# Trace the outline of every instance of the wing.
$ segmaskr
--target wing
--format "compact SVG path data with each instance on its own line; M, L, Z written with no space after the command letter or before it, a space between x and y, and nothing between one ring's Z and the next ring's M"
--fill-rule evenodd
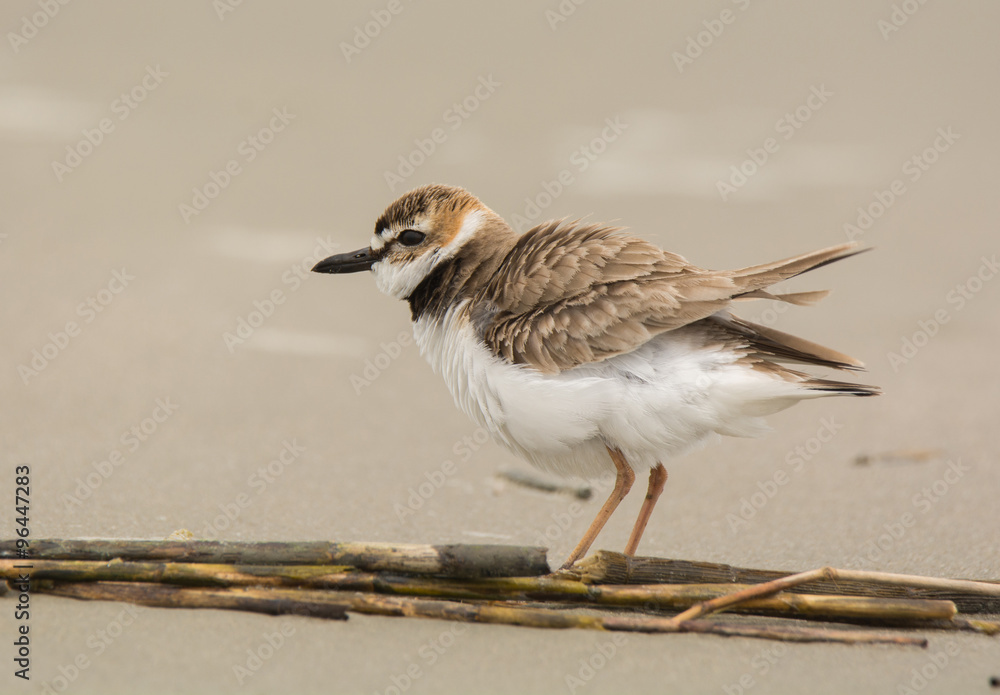
M643 240L625 235L617 228L559 222L551 222L534 228L521 237L477 303L481 313L472 317L484 341L497 354L516 364L528 364L549 374L633 350L657 334L708 316L724 307L737 288L730 277L715 275L689 264L684 258L664 251Z
M762 291L773 283L856 252L855 245L845 245L775 263L734 271L710 271L691 265L685 259L612 227L555 221L535 227L522 236L501 265L501 269L473 302L472 321L484 342L496 354L513 363L530 365L545 373L553 373L633 350L658 334L701 320L727 308L732 299L740 297L784 298ZM786 301L807 302L805 295L789 295Z

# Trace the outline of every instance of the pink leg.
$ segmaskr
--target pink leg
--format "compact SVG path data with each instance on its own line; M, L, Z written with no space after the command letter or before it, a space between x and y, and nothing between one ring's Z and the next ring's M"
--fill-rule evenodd
M658 463L650 472L647 494L644 500L632 532L624 552L625 555L634 556L645 528L648 522L654 507L664 488L667 477L667 473L662 463Z
M622 454L619 450L607 448L617 471L615 486L607 500L600 510L586 533L562 567L562 569L568 569L587 552L610 517L621 502L631 489L635 477L634 473Z

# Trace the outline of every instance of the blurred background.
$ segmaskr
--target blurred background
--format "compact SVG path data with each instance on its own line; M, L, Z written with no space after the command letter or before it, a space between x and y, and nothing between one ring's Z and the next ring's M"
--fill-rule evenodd
M667 465L671 478L639 550L645 554L790 570L827 566L998 579L998 296L998 47L996 3L842 2L599 3L567 0L538 3L294 2L71 3L11 0L0 9L0 276L2 280L2 490L12 490L16 464L32 466L32 537L161 538L184 527L199 538L540 544L556 565L572 549L607 492L602 480L589 501L522 488L496 474L521 463L477 432L412 345L407 306L379 294L369 276L329 277L307 273L316 259L364 246L383 207L412 187L433 181L464 186L520 229L564 215L616 222L705 268L740 268L855 239L877 250L788 283L788 289L835 289L821 305L809 309L743 305L741 315L837 348L866 361L884 397L811 402L772 418L776 432L760 440L729 440ZM24 692L65 682L73 692L231 691L390 692L411 663L422 667L412 692L555 692L599 646L601 636L472 625L431 664L421 650L453 627L447 623L356 617L342 624L290 619L290 644L242 682L233 670L278 622L253 615L146 610L98 653L91 637L118 620L122 607L37 597L35 676ZM761 642L634 636L586 685L591 692L720 692L748 674L767 691L890 692L928 657L907 651L796 646L761 672ZM983 689L1000 662L996 641L945 635L960 654L926 689L927 693ZM595 547L622 548L642 497L634 494L608 525ZM1 536L14 527L10 498L0 508ZM81 653L91 661L71 679L62 669ZM10 636L15 624L5 609L0 626Z

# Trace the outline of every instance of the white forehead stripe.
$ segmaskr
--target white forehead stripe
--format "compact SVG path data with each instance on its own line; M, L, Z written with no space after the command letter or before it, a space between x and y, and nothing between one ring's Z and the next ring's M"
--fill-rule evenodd
M378 251L385 247L387 243L395 238L395 235L387 228L382 230L382 234L374 234L370 246L371 250Z
M455 235L447 244L442 247L441 252L444 257L451 257L470 239L477 233L481 226L484 218L483 210L473 209L466 214L463 220L461 227Z

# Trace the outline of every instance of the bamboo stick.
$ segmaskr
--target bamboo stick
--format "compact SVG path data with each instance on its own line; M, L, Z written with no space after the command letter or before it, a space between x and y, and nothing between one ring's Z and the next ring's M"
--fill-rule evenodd
M712 583L756 584L793 575L791 572L741 568L723 564L642 557L631 557L608 551L599 551L575 565L568 573L589 584L687 584ZM891 598L917 598L953 601L962 613L1000 613L1000 582L961 580L847 570L837 570L837 579L811 582L807 588L793 587L788 591L797 592Z
M678 625L688 620L693 620L703 616L742 604L754 599L761 599L784 590L823 578L830 578L835 572L830 568L821 568L740 589L723 596L700 603L684 611L671 619L672 623Z
M726 599L735 589L743 588L759 592L764 585L739 586L726 584L695 585L600 586L551 577L494 578L473 580L438 579L359 572L346 567L304 566L256 566L195 563L149 563L34 560L31 580L152 582L197 586L218 586L301 587L453 599L503 601L541 601L642 609L646 611L680 610L707 601ZM921 625L927 621L950 620L956 613L954 604L947 601L863 598L782 593L776 596L744 602L735 609L743 613L815 620L832 620L900 625ZM0 578L15 579L21 571L15 561L0 560Z
M37 587L40 592L79 599L128 601L140 605L209 608L231 608L242 605L246 611L267 606L265 612L280 611L284 613L328 617L340 607L352 612L388 616L431 618L457 621L561 629L574 628L642 632L676 633L691 632L798 642L884 643L901 645L926 646L926 639L861 630L835 630L780 626L759 626L728 624L711 621L689 621L676 625L664 618L597 616L562 610L455 602L396 596L379 596L361 593L336 594L337 598L332 600L329 593L299 589L193 588L164 585L109 582L74 583L46 583Z
M363 570L453 577L538 576L550 573L544 548L501 545L423 545L380 543L341 543L321 541L255 543L220 541L172 541L95 539L91 540L32 540L30 559L111 561L116 558L129 561L167 561L236 564L308 564L349 565ZM0 541L0 559L21 559L14 541Z
M117 559L108 562L75 560L42 560L32 559L30 574L32 581L46 579L64 581L86 582L95 581L155 582L179 585L210 586L285 586L308 585L311 579L332 574L345 574L358 571L352 567L341 565L243 565L175 562L127 562ZM24 560L0 560L0 578L14 579L24 572Z
M36 586L34 592L87 600L111 600L156 607L238 610L274 615L294 614L328 619L347 620L347 604L329 600L329 596L277 594L264 589L183 587L152 583L114 582L94 582L66 583L45 581Z
M922 578L905 575L894 575L883 573L861 572L848 571L825 567L738 589L726 595L700 603L673 617L671 621L678 625L686 621L723 610L739 608L762 598L800 586L824 579L838 580L846 576L858 580L881 582L897 581L902 576L905 583L914 584ZM963 618L949 622L948 627L975 631L985 634L1000 634L1000 623L992 623L988 621L978 621Z
M99 541L35 540L30 558L19 558L13 542L0 542L0 557L18 558L0 561L0 577L19 578L25 563L32 564L32 582L51 580L103 583L119 581L204 587L273 587L273 591L286 591L285 587L329 588L339 593L311 591L311 600L300 588L296 604L310 600L329 604L358 591L405 597L460 599L474 602L547 601L579 606L621 607L649 611L688 609L674 618L649 618L640 629L647 631L683 631L681 626L703 622L696 618L720 610L799 618L971 630L985 634L1000 633L1000 623L955 617L956 604L940 598L949 595L972 610L1000 606L1000 584L825 568L797 575L653 558L628 558L616 553L600 552L569 571L547 576L543 549L508 546L427 546L351 543L231 543L211 541ZM611 586L597 582L616 576L634 581L639 577L671 581L693 576L703 580L696 583ZM245 601L237 605L233 594L225 593L230 608L258 610ZM49 560L45 557L96 557L92 560ZM124 561L119 558L161 558L161 562ZM224 563L219 558L252 559L251 563ZM265 602L258 608L264 612L280 610ZM705 577L712 577L716 584L703 585Z

